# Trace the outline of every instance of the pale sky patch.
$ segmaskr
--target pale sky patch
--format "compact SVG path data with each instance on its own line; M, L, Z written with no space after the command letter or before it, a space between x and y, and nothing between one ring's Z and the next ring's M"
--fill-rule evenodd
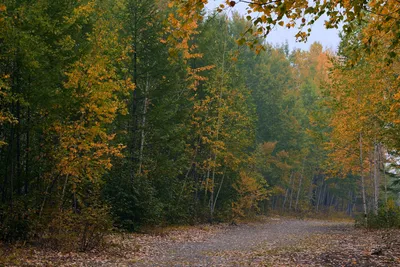
M295 28L289 29L282 27L277 27L270 33L266 39L268 43L275 45L279 45L288 42L290 50L298 48L305 50L308 50L311 44L315 42L321 43L323 47L331 50L336 51L338 46L340 42L339 33L339 29L326 29L324 26L324 22L327 16L322 16L312 27L312 31L306 43L302 42L297 42L295 36L298 31L299 30ZM210 0L206 7L207 10L210 11L215 10L215 8L225 1L221 0ZM234 10L238 11L241 14L246 15L246 4L240 3L235 6Z

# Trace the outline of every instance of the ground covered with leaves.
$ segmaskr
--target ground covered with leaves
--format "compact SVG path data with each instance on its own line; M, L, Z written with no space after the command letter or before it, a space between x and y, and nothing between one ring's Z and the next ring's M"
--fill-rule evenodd
M103 248L86 253L54 251L50 248L46 248L25 244L21 244L10 247L2 246L0 253L0 265L11 266L163 266L317 266L396 266L400 265L400 230L390 230L368 231L361 229L356 229L351 222L340 222L316 220L301 220L275 217L252 223L242 223L238 225L205 225L193 227L182 227L154 230L146 234L117 234L109 236L106 244Z

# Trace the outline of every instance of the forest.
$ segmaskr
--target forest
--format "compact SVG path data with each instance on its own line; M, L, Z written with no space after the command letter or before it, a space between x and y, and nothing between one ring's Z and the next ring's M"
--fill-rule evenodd
M111 232L139 232L150 227L228 223L235 224L258 216L287 215L306 217L318 216L348 218L367 228L400 228L400 165L400 106L399 77L400 3L394 0L334 1L224 1L212 12L204 11L207 0L37 0L1 0L0 8L0 243L9 244L23 243L44 244L60 250L66 248L79 251L89 251L98 247ZM312 26L324 13L329 17L324 26L332 28L342 27L338 50L325 49L318 41L307 50L293 49L283 39L281 45L270 45L268 35L275 27L298 28L297 39L304 42L312 30ZM246 6L246 15L236 9L238 4Z

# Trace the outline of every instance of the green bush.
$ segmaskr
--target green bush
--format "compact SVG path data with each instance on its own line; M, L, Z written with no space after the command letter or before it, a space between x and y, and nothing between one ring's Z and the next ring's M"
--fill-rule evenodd
M156 196L155 190L148 179L136 179L133 185L129 181L112 177L114 178L110 178L104 189L103 196L107 202L111 207L111 213L115 222L116 227L129 231L138 231L142 225L156 225L161 223L164 214L162 210L163 206L162 204Z
M368 228L372 229L389 228L400 228L400 207L396 206L394 200L390 200L384 205L380 206L377 215L372 212L367 214L367 221L364 216L360 216L356 218L356 225L359 226Z
M61 211L52 219L43 235L42 234L43 243L60 250L79 251L89 251L99 246L103 243L105 235L110 232L112 225L112 221L109 215L109 208L102 206L93 206L91 207L84 207L79 212L75 212L72 210L67 210Z
M31 236L33 222L30 210L25 202L16 200L10 205L6 205L0 206L0 240L7 242L13 242L17 241L26 240Z

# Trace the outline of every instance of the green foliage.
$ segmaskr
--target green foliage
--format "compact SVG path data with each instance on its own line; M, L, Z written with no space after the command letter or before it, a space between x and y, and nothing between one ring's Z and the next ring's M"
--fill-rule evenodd
M30 203L25 199L19 198L20 199L15 199L12 206L2 205L0 207L0 240L7 242L23 241L30 238L34 232L35 217L30 207L29 208Z
M259 204L262 201L267 199L268 195L266 188L266 183L262 176L253 173L247 173L241 172L240 177L234 187L238 194L238 200L232 203L233 219L240 218L255 216L260 211Z
M377 215L372 211L367 214L367 218L365 220L364 216L360 216L356 218L356 225L362 227L373 229L390 228L400 228L400 207L396 205L393 199L389 199L387 203L379 207Z
M120 228L130 231L135 231L139 230L141 226L148 225L156 225L160 223L163 217L162 208L162 203L156 198L154 189L148 180L136 180L133 185L129 185L130 183L126 181L125 182L119 177L114 177L108 180L104 189L104 196L107 202L111 204L111 213L115 219L115 225Z
M41 238L42 243L52 248L70 251L89 251L101 245L104 241L104 237L109 233L112 228L112 221L109 214L109 207L102 205L96 206L84 207L77 212L71 209L58 212L52 219L46 227L46 230L42 233Z

